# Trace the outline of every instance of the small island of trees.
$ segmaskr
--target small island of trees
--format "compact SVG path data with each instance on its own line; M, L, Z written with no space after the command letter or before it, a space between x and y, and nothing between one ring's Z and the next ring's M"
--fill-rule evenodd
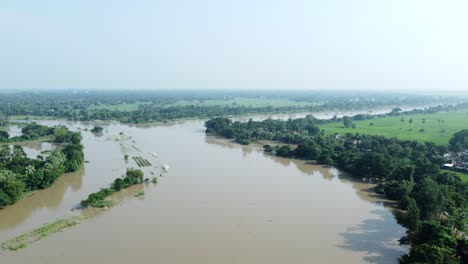
M109 207L113 205L113 201L106 200L106 198L116 192L120 191L133 185L139 184L143 183L144 179L144 174L141 170L129 168L126 173L122 178L118 178L113 182L109 188L102 188L100 191L90 194L87 199L81 201L81 206L85 208L90 207L99 207L97 208Z
M94 126L90 131L94 133L102 133L103 129L103 127L99 126Z

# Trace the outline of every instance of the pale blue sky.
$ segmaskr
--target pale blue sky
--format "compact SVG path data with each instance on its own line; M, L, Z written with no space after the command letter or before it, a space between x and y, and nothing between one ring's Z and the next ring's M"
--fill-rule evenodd
M306 89L322 90L337 89L468 91L468 1L464 0L339 0L238 0L232 1L210 0L172 0L168 1L122 0L81 0L77 1L47 0L36 1L2 0L0 4L0 89L123 89L171 89L175 88L196 89L206 88Z

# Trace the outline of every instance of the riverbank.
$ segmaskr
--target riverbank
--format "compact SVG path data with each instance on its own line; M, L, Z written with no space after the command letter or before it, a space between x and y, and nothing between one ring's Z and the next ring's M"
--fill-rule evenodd
M407 250L395 241L405 232L396 222L390 210L381 199L368 191L372 185L348 180L341 171L330 167L314 165L308 162L265 155L261 149L216 141L202 132L203 122L198 120L168 125L132 126L117 123L104 125L103 136L83 132L83 141L86 159L91 161L79 172L62 176L50 189L38 191L33 197L25 198L13 206L0 211L0 240L14 237L61 218L70 216L70 208L76 208L77 204L101 186L106 186L135 161L130 158L127 164L118 143L106 140L107 136L123 133L132 137L144 153L156 152L159 157L143 156L153 164L169 164L172 171L156 185L137 185L114 195L121 204L55 236L51 236L20 251L2 253L2 261L23 264L39 259L48 264L93 262L97 259L107 263L146 262L211 264L220 263L277 263L341 262L354 263L371 262L372 258L385 262L393 262ZM44 125L65 124L72 129L92 128L92 124L78 122L44 121ZM51 248L61 252L60 256L42 253ZM145 191L144 197L135 199L135 194ZM216 253L206 255L206 247ZM76 251L76 244L80 244L80 252ZM238 256L228 260L225 256Z

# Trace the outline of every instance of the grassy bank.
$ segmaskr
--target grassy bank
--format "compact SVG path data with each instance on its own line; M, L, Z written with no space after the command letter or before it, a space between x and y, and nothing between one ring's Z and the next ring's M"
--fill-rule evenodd
M3 145L17 145L24 146L28 144L34 143L51 142L52 142L53 138L53 136L45 136L35 139L26 140L7 142L0 142L0 146Z
M51 235L51 234L59 232L69 227L75 226L86 218L83 216L72 216L72 217L60 219L54 222L46 224L34 230L20 235L16 237L6 241L0 243L0 248L3 250L8 250L12 251L24 248L28 245Z
M52 116L45 116L27 115L15 115L11 116L11 118L12 121L19 120L55 120L56 118Z
M342 122L326 124L320 126L327 134L340 133L338 134L353 133L376 135L381 135L390 138L394 137L403 140L414 140L422 142L433 142L440 145L447 145L453 134L463 129L468 128L468 112L465 110L454 112L442 112L431 114L422 114L395 116L391 116L366 120L353 121L356 127L353 129L352 127L346 128ZM408 121L412 119L412 124Z

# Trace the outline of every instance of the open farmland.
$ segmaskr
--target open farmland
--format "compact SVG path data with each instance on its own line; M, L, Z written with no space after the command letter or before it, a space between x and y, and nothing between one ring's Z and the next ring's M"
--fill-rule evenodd
M414 140L422 142L433 142L440 145L447 145L452 135L457 132L463 129L468 129L468 112L464 110L453 112L442 112L430 114L400 115L402 116L390 116L365 120L353 121L355 128L350 127L346 128L342 122L332 123L321 125L321 129L324 129L327 134L340 133L338 134L355 133L375 135L381 135L389 138L394 137L403 140ZM409 120L413 120L412 124Z

